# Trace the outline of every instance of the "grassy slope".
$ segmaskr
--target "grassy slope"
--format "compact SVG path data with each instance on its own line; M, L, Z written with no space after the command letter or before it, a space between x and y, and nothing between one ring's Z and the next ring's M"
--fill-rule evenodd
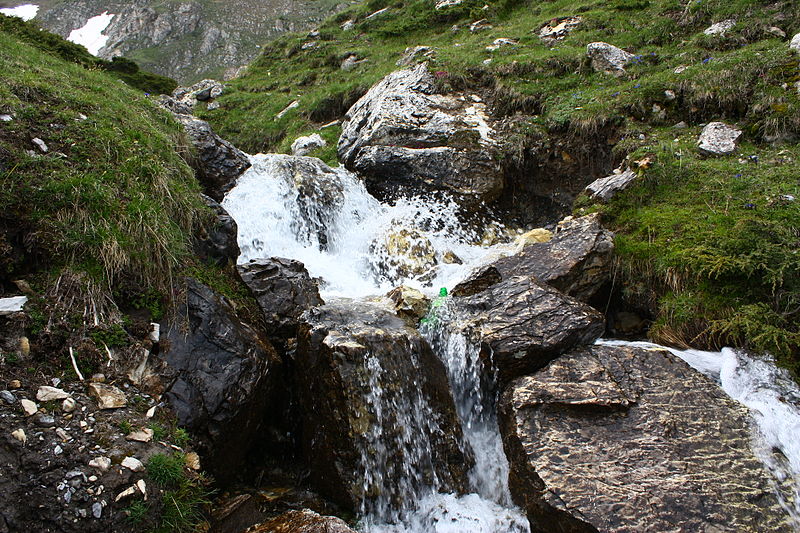
M650 154L655 161L636 186L604 207L580 199L578 210L602 210L608 224L616 229L620 267L616 282L632 305L651 308L657 318L650 334L657 340L682 345L718 346L723 343L745 344L776 353L784 364L797 369L800 340L800 260L796 251L800 243L800 203L781 198L786 194L800 198L797 158L800 154L793 140L800 132L800 99L794 85L800 78L798 59L769 28L776 25L790 36L800 30L800 7L797 3L750 0L602 0L536 2L523 0L467 1L448 11L435 11L428 0L385 1L371 0L322 24L317 48L301 49L311 39L299 34L276 40L220 100L221 109L205 113L222 135L250 152L271 150L286 151L295 137L317 131L324 123L338 118L365 89L396 67L395 62L407 46L426 45L437 49L432 65L444 88L483 85L495 93L495 113L526 115L515 122L522 144L535 137L580 136L612 124L621 124L622 138L614 150L637 160ZM694 145L702 124L713 119L737 123L746 132L737 156L719 159L701 159ZM620 46L638 55L627 76L618 79L594 72L585 56L585 44L600 40ZM585 22L562 42L551 47L541 42L535 32L551 18L580 14ZM702 31L711 24L734 16L739 23L725 36L705 36ZM319 131L332 145L314 154L334 162L337 126ZM340 71L341 60L352 52L369 60L351 72ZM518 39L519 43L490 53L485 47L498 37ZM494 28L473 35L466 26L479 18L487 18ZM295 99L301 104L278 121L274 116ZM356 19L356 30L344 33L338 25L350 18ZM385 6L390 10L368 21L366 15ZM688 129L672 129L679 120L688 123ZM788 144L770 144L775 138L789 140Z

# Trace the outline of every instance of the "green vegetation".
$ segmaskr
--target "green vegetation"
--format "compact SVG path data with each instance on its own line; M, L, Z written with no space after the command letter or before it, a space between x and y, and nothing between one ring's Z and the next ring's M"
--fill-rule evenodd
M147 464L147 473L151 480L164 489L160 503L161 507L160 524L154 528L154 533L179 532L194 531L203 520L203 510L209 503L211 493L208 489L208 480L199 474L192 474L188 472L185 463L185 455L181 453L174 453L170 455L162 454L152 455Z
M375 82L393 70L406 47L425 45L435 49L430 64L442 92L467 89L481 92L499 117L509 117L508 132L513 144L506 162L519 165L526 153L551 150L566 145L593 147L592 143L614 144L613 163L653 156L638 185L605 206L593 206L583 197L576 208L602 211L606 223L617 231L618 271L616 281L630 305L654 314L651 336L662 343L711 347L732 343L775 353L784 365L797 370L800 357L800 267L796 251L800 242L800 207L791 199L800 197L796 141L800 133L799 59L788 49L787 39L800 30L800 4L786 0L587 0L583 2L518 0L466 1L453 8L435 11L434 2L421 0L370 0L336 16L321 25L319 38L291 34L273 42L219 100L220 109L202 112L220 134L247 151L287 151L294 138L318 131L331 144L314 154L334 163L336 127L320 128L342 117L351 104ZM737 155L718 159L700 158L694 145L702 123L719 119L737 125L746 132ZM621 79L594 71L586 54L586 44L604 40L636 55ZM583 21L561 41L545 43L538 37L539 28L554 19L579 15ZM733 17L737 24L724 35L704 35L705 27ZM351 53L366 60L347 72L339 66ZM468 25L483 18L493 27L473 34ZM486 50L498 38L514 39L519 43ZM296 99L300 104L279 119L275 116ZM356 23L350 32L340 27L347 19ZM368 19L368 15L383 7L389 10ZM671 128L683 120L688 129Z

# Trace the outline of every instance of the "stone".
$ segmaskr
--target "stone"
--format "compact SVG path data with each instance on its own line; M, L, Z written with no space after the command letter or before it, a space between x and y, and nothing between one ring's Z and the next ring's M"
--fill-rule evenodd
M407 47L396 63L397 66L408 66L418 62L433 58L435 56L435 52L430 46L416 46L412 47Z
M238 227L235 221L219 203L209 196L202 195L202 199L215 216L200 222L194 234L194 252L201 260L222 266L235 264L240 254L237 238Z
M444 366L418 331L409 327L389 309L376 303L339 300L311 310L303 315L295 358L299 371L296 376L303 432L302 447L309 464L312 485L324 496L349 509L358 509L363 501L369 511L375 499L364 500L367 495L380 495L380 500L401 506L417 501L420 487L435 486L443 492L462 492L466 487L466 476L473 458L464 452L460 444L462 437ZM365 473L379 469L386 472L386 476L365 478Z
M389 292L386 296L392 301L396 313L400 318L404 320L409 327L417 327L420 320L427 314L430 307L431 301L427 296L417 289L402 285Z
M515 242L518 245L524 246L529 244L549 242L553 237L553 232L544 228L536 228L524 233L517 238Z
M46 153L50 150L49 149L47 145L42 139L38 138L32 138L32 143L36 145L38 147L41 152Z
M93 382L88 385L88 390L89 394L97 399L99 409L115 409L127 406L127 399L123 391L114 386Z
M147 498L147 494L146 485L145 481L140 479L136 482L135 486L144 497L145 501Z
M289 104L281 111L275 116L275 119L278 120L282 119L288 112L299 107L301 105L300 104L299 100L295 100Z
M738 141L742 134L741 130L733 126L728 125L722 122L711 122L704 127L698 141L698 148L701 153L708 156L720 156L729 155L735 152Z
M0 316L10 315L15 313L22 312L28 298L27 296L15 296L17 297L0 298Z
M544 366L559 355L576 346L593 342L605 331L605 321L602 314L585 304L563 294L557 290L538 281L530 275L503 274L492 265L483 270L491 275L484 275L486 288L472 294L454 289L452 301L455 315L460 317L459 324L467 336L480 344L481 357L485 360L491 359L498 372L498 379L503 383Z
M13 116L8 114L3 113L5 114L0 114L0 121L5 122L9 122L13 121Z
M75 410L75 409L77 405L76 401L72 398L66 398L62 403L62 409L65 413L69 413Z
M56 425L54 416L49 415L45 414L38 414L35 420L35 424L40 427L50 428Z
M105 383L106 381L106 377L104 374L100 373L95 373L90 377L90 381L92 382L99 383Z
M170 383L162 397L174 412L179 425L192 433L198 450L204 454L210 471L218 480L225 480L237 474L237 469L253 442L266 445L266 439L258 436L266 416L265 409L267 405L277 406L280 389L279 359L269 341L240 319L229 301L198 281L186 278L185 303L180 304L174 320L166 321L161 326L161 350L157 358L166 366L158 371L166 383Z
M495 200L503 190L503 178L497 158L500 142L485 104L467 94L436 95L434 75L424 63L412 68L396 71L383 78L349 109L345 117L338 145L338 156L346 167L362 175L369 191L380 197L391 197L408 192L446 191L462 203L474 205Z
M20 389L22 386L21 382L18 380L11 380L9 383L9 388L12 389Z
M110 458L102 456L93 459L89 461L88 466L99 469L101 472L105 472L109 470L111 466L112 462Z
M146 428L141 428L143 429L133 431L126 436L126 440L132 441L143 442L151 442L153 438L154 432L152 429Z
M96 519L100 519L102 515L103 507L103 506L100 502L96 502L94 503L93 503L91 508L92 514L92 516Z
M436 10L440 10L445 9L451 7L457 6L463 3L464 0L437 0L435 7Z
M274 258L268 259L254 260L238 266L239 275L253 296L257 300L266 320L265 332L272 338L282 340L296 337L301 315L307 310L323 304L316 282L312 279L302 262L291 259Z
M197 102L205 102L219 97L224 93L225 87L221 82L211 79L205 79L189 87L178 87L173 91L172 96L174 99L192 109L196 106Z
M595 70L619 77L625 74L625 67L635 56L613 45L603 42L594 42L587 45L587 55L591 60L592 66Z
M1 390L3 391L0 391L0 398L5 404L12 405L17 402L15 395L9 391L5 390Z
M487 19L482 19L469 24L469 31L472 33L476 33L489 30L493 28L493 25L489 23Z
M597 179L586 187L586 191L592 198L604 201L608 201L619 192L628 188L635 180L637 176L636 172L629 168L625 170L617 169L609 176Z
M139 472L144 471L145 468L143 463L138 459L133 457L127 456L129 457L125 457L121 463L121 466L130 470L134 472Z
M499 404L500 426L510 466L509 485L514 501L526 511L533 531L642 531L751 532L792 530L771 488L771 478L752 452L748 410L725 395L718 385L666 351L610 346L594 346L570 351L537 373L514 380L502 395Z
M350 19L341 24L341 29L346 32L353 30L355 26L355 21L351 19Z
M186 466L192 470L198 471L201 469L200 456L195 452L190 452L185 455L185 460Z
M304 156L321 147L327 146L327 142L317 133L314 134L297 138L291 145L292 154L296 156Z
M365 58L359 59L358 55L352 54L346 57L342 62L339 68L344 71L350 71L354 69L359 65L369 60Z
M548 44L552 44L565 38L570 32L581 24L583 20L581 16L571 16L567 17L556 18L547 23L540 28L538 34L540 38Z
M27 416L31 416L37 413L38 409L38 405L34 402L30 400L26 399L21 399L20 403L23 410Z
M24 445L26 444L27 440L27 436L24 430L25 429L19 428L11 433L11 436L20 442Z
M372 254L378 257L373 266L379 278L394 282L402 279L417 278L428 272L438 264L437 253L430 239L415 229L405 228L399 228L391 231L376 240L370 247Z
M56 428L55 432L58 437L64 442L65 442L69 441L71 437L70 436L63 428Z
M115 498L115 502L118 502L122 500L132 496L136 494L137 490L135 486L131 486L119 493Z
M308 509L288 511L264 523L253 526L247 530L247 533L357 533L341 519L330 516L323 516Z
M712 24L711 26L705 29L703 33L706 35L724 35L736 25L736 20L732 19L728 19L723 21Z
M52 401L63 400L69 397L68 393L62 389L54 387L48 386L40 386L37 391L37 400L42 401Z
M791 50L795 52L800 53L800 33L798 33L793 36L789 44L790 51Z
M492 44L486 47L486 50L492 52L497 50L505 46L516 46L520 43L518 40L506 38L499 38L494 40Z

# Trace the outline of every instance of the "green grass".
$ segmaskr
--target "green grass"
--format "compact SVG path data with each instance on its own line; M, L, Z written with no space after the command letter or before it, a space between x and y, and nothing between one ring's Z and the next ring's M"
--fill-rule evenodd
M710 348L730 343L775 353L783 365L797 370L800 359L800 290L797 252L800 221L797 202L779 200L783 194L800 198L796 141L800 134L800 96L794 84L800 80L799 59L788 50L787 40L800 30L800 3L787 1L726 0L556 0L545 2L526 0L467 1L453 11L435 11L432 2L417 0L369 0L322 23L316 47L302 50L306 35L287 35L271 43L241 78L231 81L218 110L201 112L222 135L249 152L276 151L287 153L294 138L319 131L330 143L316 155L333 164L336 128L319 129L326 123L342 118L348 107L376 81L398 68L395 63L407 46L428 45L437 51L430 63L442 92L467 89L482 93L498 117L509 117L507 165L521 167L526 153L557 151L559 146L593 147L591 143L613 144L613 161L654 155L655 162L635 188L605 206L593 206L583 198L577 207L603 211L605 222L617 232L618 280L628 305L650 312L656 321L650 335L657 341ZM738 156L716 159L699 158L694 145L702 124L713 119L735 123L746 132ZM623 78L594 72L585 53L587 43L606 41L637 55ZM537 37L538 28L555 17L583 16L583 23L560 42L548 45ZM724 36L704 36L705 27L733 17L738 24ZM369 60L347 73L339 65L349 53ZM485 47L499 37L517 39L520 44L489 52ZM469 23L485 17L494 28L474 34L468 30ZM279 120L275 116L295 99L301 104ZM357 21L354 31L343 32L340 24L349 18ZM367 20L367 14L388 6L386 14ZM756 155L761 163L739 162L741 156ZM690 126L686 131L670 128L681 120ZM788 37L777 38L771 27L780 27Z
M211 492L208 488L209 482L203 475L189 473L186 468L184 454L175 452L169 455L165 454L155 454L148 461L146 467L147 474L151 480L163 489L160 505L160 514L158 520L158 524L153 531L158 533L195 531L198 526L204 519L204 511L210 502Z

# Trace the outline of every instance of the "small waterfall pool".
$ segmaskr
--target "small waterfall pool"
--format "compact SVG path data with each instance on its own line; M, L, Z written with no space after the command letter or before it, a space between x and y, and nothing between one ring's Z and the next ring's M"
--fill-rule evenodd
M223 206L237 222L241 264L256 258L276 256L302 260L311 275L319 280L322 298L378 298L400 284L417 288L434 298L440 287L452 287L476 266L515 250L511 244L490 244L474 229L463 228L454 203L440 198L412 198L398 201L395 205L383 204L367 193L361 182L344 168L318 170L314 180L304 180L289 156L260 154L251 157L252 166L223 200ZM451 318L446 302L438 311L438 320L420 328L446 367L458 415L463 427L465 445L473 450L476 461L469 477L471 493L463 496L431 490L421 492L415 509L394 513L365 511L359 524L364 533L527 533L530 529L524 514L512 503L507 484L508 464L504 455L495 412L496 393L490 381L482 377L477 346L448 326ZM788 514L800 518L800 407L800 389L768 360L755 359L728 349L718 353L668 349L697 369L716 380L729 395L752 410L754 422L754 448L777 481L792 480L797 492L794 504L784 503ZM632 343L644 347L658 347L648 343ZM604 344L620 344L624 342L603 340ZM494 225L495 233L503 227Z

